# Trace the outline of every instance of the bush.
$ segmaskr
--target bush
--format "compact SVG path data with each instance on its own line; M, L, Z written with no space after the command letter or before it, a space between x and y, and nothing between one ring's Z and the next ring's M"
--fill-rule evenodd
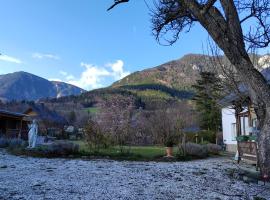
M46 146L42 146L42 147L37 149L37 151L45 156L52 157L62 156L75 155L79 153L79 145L71 142L59 142Z
M208 154L207 147L204 145L197 144L193 143L187 143L185 148L186 152L186 154L194 157L200 158L204 158L208 156Z
M167 138L165 140L164 146L165 145L167 147L174 147L172 146L176 145L176 139L174 138L177 138L173 135L171 135L167 136Z
M236 137L236 140L239 142L248 141L249 140L249 136L243 135Z
M223 148L219 145L208 143L210 144L206 144L207 149L208 153L216 155L218 155L222 149Z
M0 138L0 148L12 148L10 149L18 148L22 148L26 146L26 142L24 140L17 138L7 138L4 137Z
M15 148L22 148L26 147L26 142L24 140L16 138L11 139L9 140L9 144L8 148L14 149Z
M201 136L199 137L202 137L204 141L208 141L210 143L215 143L216 141L216 133L212 131L201 131L199 135Z
M21 143L20 142L19 140L15 141L16 140L11 140L13 141L9 143L8 150L12 153L16 155L24 155L38 157L49 157L47 158L56 157L64 157L72 155L72 156L79 155L79 145L71 142L66 142L64 141L53 143L49 145L42 145L38 146L35 148L31 149L25 148L24 144L26 144L25 142Z
M9 146L9 139L5 138L6 137L1 137L0 140L0 148L5 148Z

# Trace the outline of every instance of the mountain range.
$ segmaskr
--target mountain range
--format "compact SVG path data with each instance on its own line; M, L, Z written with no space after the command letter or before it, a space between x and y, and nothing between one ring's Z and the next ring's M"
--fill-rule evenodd
M101 90L103 92L119 91L119 89L128 91L137 96L144 98L156 98L169 99L174 98L187 99L192 97L192 85L196 83L196 80L200 78L200 71L213 69L212 57L210 56L199 54L188 54L179 59L168 62L155 67L146 69L141 71L135 72L114 83L107 88L87 92L91 97L91 94L98 94ZM73 95L79 95L87 91L72 85L62 82L50 81L32 74L24 72L9 73L11 74L0 75L0 100L36 100L44 98L58 98ZM263 71L264 76L270 76L270 71L268 67L270 62L270 55L261 56L257 55L252 55L255 65L259 71ZM220 59L222 63L228 62L225 58L221 56ZM84 97L88 96L86 93Z
M206 55L200 54L188 54L182 57L182 58L165 63L158 66L133 73L114 83L111 87L120 87L128 85L130 86L139 85L149 85L157 84L162 85L179 90L190 90L192 86L200 76L200 71L214 71L220 75L222 71L218 65L214 66L215 64L214 57ZM255 64L255 66L260 72L269 67L270 59L269 55L262 56L253 54L250 55L251 59ZM219 56L219 62L224 65L228 65L229 63L227 59L223 56Z
M19 100L28 100L28 101L41 99L44 98L57 98L65 96L81 94L86 91L76 86L61 82L55 81L51 81L29 73L20 71L21 72L17 72L1 75L0 76L0 98L2 101Z

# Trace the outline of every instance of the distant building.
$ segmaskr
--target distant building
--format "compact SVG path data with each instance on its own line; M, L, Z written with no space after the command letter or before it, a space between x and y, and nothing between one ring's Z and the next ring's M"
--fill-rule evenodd
M25 112L24 110L24 114L26 114L31 120L35 119L38 121L39 127L40 129L44 129L56 127L62 127L67 124L67 123L66 119L55 112L48 109L45 105L41 104L35 104L30 106L29 107Z

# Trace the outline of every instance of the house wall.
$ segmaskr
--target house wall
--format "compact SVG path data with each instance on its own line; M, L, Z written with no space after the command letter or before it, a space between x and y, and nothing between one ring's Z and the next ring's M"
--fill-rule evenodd
M226 146L227 151L236 152L237 148L237 142L235 138L237 135L236 127L236 123L235 110L228 107L222 109L222 118L223 138L224 142ZM249 135L253 133L251 127L256 127L257 125L257 120L256 115L253 108L251 107L247 108L247 107L243 109L243 110L239 115L239 120L240 124L239 125L240 130L239 130L241 135Z
M232 152L236 151L237 147L236 134L236 123L235 110L230 108L223 108L222 111L222 120L223 136L223 140L226 145L228 151L232 151Z
M4 116L0 116L0 138L1 136L13 138L16 137L18 137L20 132L25 131L27 131L27 129L25 129L26 125L26 122L19 118L9 117Z

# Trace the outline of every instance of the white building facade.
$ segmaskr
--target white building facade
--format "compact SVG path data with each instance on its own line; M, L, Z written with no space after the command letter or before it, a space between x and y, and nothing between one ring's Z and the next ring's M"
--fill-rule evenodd
M223 139L224 143L226 146L226 150L230 152L236 152L237 148L237 142L236 137L242 135L252 135L257 129L256 130L257 124L257 118L253 109L245 109L240 113L236 116L235 113L235 109L229 108L231 107L227 107L222 109L222 119Z

